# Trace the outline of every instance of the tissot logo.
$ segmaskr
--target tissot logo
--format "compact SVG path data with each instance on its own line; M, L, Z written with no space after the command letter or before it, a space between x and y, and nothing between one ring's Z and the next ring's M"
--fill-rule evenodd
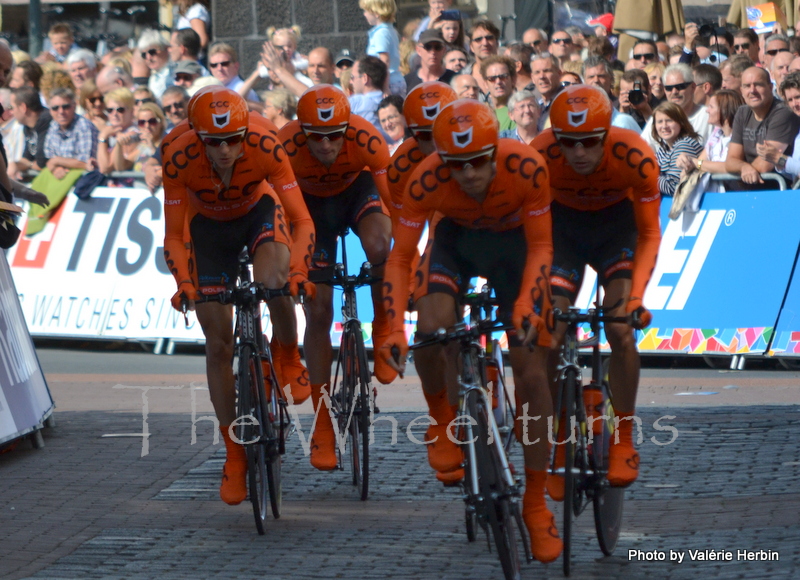
M585 123L587 118L588 113L588 109L583 109L585 110L574 112L568 112L568 118L567 120L570 125L574 127L579 127Z
M473 128L471 127L465 131L461 132L453 132L453 140L455 145L460 148L463 148L471 144L473 137Z
M318 108L318 117L320 121L326 122L331 120L333 116L334 107L327 108Z
M230 120L230 112L227 112L221 115L215 115L217 114L212 115L214 126L218 128L224 128L229 124Z

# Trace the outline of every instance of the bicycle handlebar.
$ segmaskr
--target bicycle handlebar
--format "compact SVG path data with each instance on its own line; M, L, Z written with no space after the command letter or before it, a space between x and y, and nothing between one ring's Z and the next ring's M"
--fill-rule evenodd
M484 320L473 326L468 326L464 323L457 324L451 332L441 328L431 337L416 343L409 345L409 350L414 350L438 344L446 344L455 340L459 341L476 339L484 335L488 335L497 332L513 330L513 325L501 323L494 320Z
M318 284L323 284L345 288L349 288L356 289L360 287L371 285L382 280L384 278L372 275L372 265L368 262L364 262L361 266L359 273L355 275L346 274L342 263L309 272L309 281Z
M581 312L578 308L570 307L568 311L564 312L557 308L553 308L553 316L554 320L576 325L583 323L588 323L592 325L600 323L625 323L631 325L636 321L636 312L626 316L608 316L607 311L616 308L616 306L608 308L603 307L590 309L586 312Z

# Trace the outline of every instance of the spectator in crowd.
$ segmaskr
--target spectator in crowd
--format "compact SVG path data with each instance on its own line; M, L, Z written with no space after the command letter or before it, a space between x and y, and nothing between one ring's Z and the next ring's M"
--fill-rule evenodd
M208 76L210 73L198 63L201 47L201 41L199 35L190 27L172 31L169 47L169 54L170 60L174 63L180 63L184 61L193 62L197 62L201 69L201 76Z
M137 47L150 72L149 79L147 84L152 93L159 99L168 86L172 86L174 66L169 60L169 44L159 32L154 30L145 30L138 39Z
M40 170L46 166L47 162L44 151L46 137L52 118L49 111L42 106L39 93L30 87L23 87L12 90L13 114L18 123L22 125L24 142L21 154L17 159L10 159L14 166L9 162L9 173L13 177L17 174L29 170Z
M441 15L434 23L434 28L440 31L446 44L452 46L465 50L467 49L466 35L463 21L459 12L455 11L449 11Z
M445 54L443 63L446 69L451 71L456 74L460 74L468 65L468 56L464 49L461 49L456 47L448 50Z
M778 90L784 78L790 71L791 62L797 57L789 52L778 52L772 59L770 67L770 73L772 80L774 96L778 96L779 92Z
M178 86L174 86L167 89L162 97L162 107L168 122L168 129L170 129L188 117L187 105L188 107L189 96L187 92L183 87Z
M292 29L281 29L272 34L272 40L264 43L262 47L261 60L261 66L256 68L255 72L236 90L243 96L250 92L251 88L263 70L267 70L273 88L284 87L299 98L314 83L297 69L290 55L294 54L293 33Z
M407 126L406 119L402 113L403 109L403 99L396 95L389 95L379 103L377 112L379 121L384 132L389 139L388 143L391 156L402 143L406 137L410 136L410 132Z
M105 105L103 96L93 80L86 80L83 84L79 93L79 103L85 117L91 121L100 132L105 127L107 120L105 113Z
M339 79L339 88L349 97L353 95L354 93L352 81L353 68L347 68L341 72L341 75Z
M539 132L543 129L549 117L549 109L553 99L557 95L560 90L559 80L561 75L561 70L559 60L554 56L547 53L543 53L538 55L534 55L531 61L531 76L534 84L540 96L538 103L540 109Z
M508 57L496 55L485 59L481 62L481 74L489 90L488 103L494 111L499 123L499 130L503 131L514 128L514 124L509 115L507 105L508 100L515 89L516 74L514 61Z
M203 73L203 68L198 62L190 60L185 60L177 63L174 69L174 74L173 85L181 87L187 90L191 87L198 78L205 76Z
M583 57L583 51L587 49L588 44L587 40L579 26L570 25L564 29L570 36L572 40L573 51L571 57L573 61L581 61Z
M795 57L790 64L789 68L789 72L795 72L800 71L800 57Z
M133 89L134 104L133 109L134 120L138 112L139 108L142 104L151 103L158 103L158 101L148 87L140 87Z
M104 95L117 88L127 88L131 91L134 87L133 78L130 71L122 67L112 63L103 68L98 74L95 81L100 91Z
M612 69L622 71L624 70L624 64L615 57L616 52L614 47L608 38L604 36L605 37L600 37L590 38L588 41L587 56L598 56L608 61L611 65Z
M746 55L755 64L759 64L759 39L757 33L750 28L741 28L733 34L734 39L733 50L735 55Z
M694 101L697 106L706 106L710 97L717 91L722 88L722 75L716 66L709 64L699 64L692 69L695 86Z
M134 161L127 161L132 157L141 136L134 123L134 100L133 93L125 88L120 88L107 93L104 98L108 123L99 134L97 155L98 169L103 173L109 173L113 171L131 170Z
M283 61L291 64L294 71L302 72L306 70L307 66L307 61L306 57L297 51L300 34L300 27L295 25L291 27L281 28L271 27L267 29L266 33L275 49L283 53Z
M765 43L764 54L762 64L766 70L770 71L771 67L772 59L778 54L782 52L791 52L790 47L789 38L782 34L772 34L767 37Z
M559 84L562 89L568 86L582 84L583 80L580 74L576 72L571 72L566 70L562 70L561 76L559 80Z
M209 42L209 32L211 23L211 19L207 7L207 1L203 0L199 1L195 0L174 0L173 5L177 15L175 28L176 30L191 29L197 34L200 40L200 48L205 49Z
M659 104L651 97L649 80L643 69L634 69L624 72L620 80L620 85L618 105L618 111L631 116L636 123L640 131L644 130L648 122L652 117L653 109ZM630 97L630 93L635 90L641 91L641 95L636 95L634 98L635 103L631 102Z
M470 49L475 60L470 71L480 87L483 94L488 93L488 87L486 86L480 73L480 65L483 60L498 53L499 30L495 24L489 20L484 19L473 22L473 28L470 34Z
M442 82L449 83L455 75L453 71L446 69L443 62L446 46L439 30L431 28L422 33L417 43L416 52L420 59L420 68L411 72L404 78L408 90L412 89L423 82L434 81L438 80Z
M45 139L44 154L47 159L46 168L58 179L63 179L71 169L91 170L94 166L94 160L97 154L98 130L88 119L77 114L76 109L75 94L71 89L60 87L53 89L49 99L50 110L53 118L48 129Z
M753 61L745 54L737 54L720 64L720 72L722 75L722 88L730 90L740 91L741 85L741 77L744 71L755 65L755 61Z
M515 43L507 48L506 55L514 61L516 77L515 86L515 90L519 91L524 90L535 90L531 77L531 73L530 60L534 53L533 48L521 43Z
M759 157L763 162L771 164L783 173L793 178L800 176L800 135L796 135L791 153L786 153L780 148L769 142L757 142L756 149ZM792 72L785 76L780 86L780 95L786 105L796 117L800 117L800 72Z
M120 170L131 162L133 171L142 171L144 162L157 152L166 133L167 122L163 112L157 103L145 103L140 107L136 117L136 123L140 137L135 144L135 149L124 160L115 156L115 169ZM124 149L123 136L118 139L118 145L123 145L120 149ZM119 168L116 164L116 160L120 161Z
M605 91L611 101L613 101L613 94L612 92L614 75L612 65L605 59L598 56L589 56L583 64L584 84L597 87ZM635 119L627 114L621 112L615 108L612 108L612 126L629 129L638 133L642 130Z
M681 175L681 170L677 162L679 157L684 154L694 157L699 156L702 151L702 146L699 141L699 137L690 123L682 107L675 103L669 101L660 104L654 111L654 121L652 127L652 140L657 143L656 154L660 170L660 174L658 180L661 196L673 196Z
M335 69L333 74L338 81L345 70L349 70L353 67L355 60L351 55L349 49L343 49L338 54L334 63Z
M43 69L39 64L32 60L27 60L16 64L11 74L8 86L13 89L24 87L31 87L38 91L40 90L40 81L43 74Z
M742 84L741 91L747 107L742 107L738 110L734 120L733 129L726 160L726 170L731 173L740 175L742 182L752 188L763 188L764 182L760 174L774 170L774 164L758 156L757 144L766 142L790 157L793 152L793 144L800 126L797 116L781 102L773 97L770 77L765 69L755 66L746 70L742 75Z
M379 59L372 56L365 56L357 60L352 70L353 95L349 97L352 113L362 116L380 131L382 131L377 114L377 108L383 97L383 88L388 75L387 66Z
M45 62L51 62L64 63L68 55L73 48L78 48L74 41L74 34L70 25L63 22L53 24L48 33L48 39L51 46L49 50L39 55L37 59L41 64Z
M572 56L576 51L571 35L566 30L557 30L552 33L549 49L550 53L559 60L559 67L563 68L564 64L572 60Z
M75 93L75 87L68 73L60 68L45 68L45 71L40 81L40 91L47 103L52 92L55 88L66 88ZM54 67L56 65L49 65Z
M652 41L639 40L634 45L632 52L632 60L636 61L638 64L637 68L643 69L650 64L659 62L659 54L656 46Z
M685 174L694 169L710 173L727 173L725 162L732 133L734 118L739 107L745 104L741 92L722 89L710 97L707 106L709 117L709 122L713 129L705 145L702 153L698 156L694 156L688 153L681 154L677 160L677 164ZM714 182L709 185L709 191L724 191L722 184L718 182Z
M81 48L71 52L67 58L65 63L76 90L80 90L83 84L87 80L92 80L96 77L97 71L97 62L94 54L87 49Z
M704 106L695 104L694 100L695 86L692 69L688 65L680 63L666 67L663 79L667 100L680 106L684 111L690 123L694 128L700 139L701 144L705 143L711 130L708 121L708 114ZM649 126L643 130L643 137L647 139L652 133ZM652 125L652 119L647 123ZM655 146L655 142L651 142L651 145Z
M238 58L238 54L232 46L226 43L220 42L211 45L209 49L208 65L212 75L220 81L227 88L236 91L244 82L239 75L240 64ZM251 88L246 94L245 99L254 102L258 100L256 93Z
M442 12L451 8L452 0L428 0L429 6L428 15L420 21L413 36L413 40L418 41L422 33L432 27L434 22L441 16Z
M650 90L651 100L654 101L653 106L657 106L657 104L666 99L666 95L663 83L663 74L665 70L665 66L658 62L649 64L642 70L647 74Z
M265 105L264 108L264 116L275 124L278 130L295 118L298 99L289 91L283 88L277 88L270 91L267 91L262 94Z
M10 88L0 88L0 144L5 147L7 158L12 160L18 158L22 155L22 148L25 142L22 125L18 122L14 113L14 106L12 92Z
M471 74L463 73L455 76L451 81L451 86L454 90L459 98L465 98L479 100L481 95L480 88L477 82Z
M388 67L388 92L404 97L406 93L406 81L399 69L400 65L399 36L392 23L395 21L397 6L395 0L359 0L359 4L367 21L371 27L368 32L368 41L366 54L380 59Z
M548 35L543 29L535 28L530 28L525 30L522 36L522 43L532 48L535 53L540 54L548 45Z
M538 127L540 113L536 95L533 91L527 90L521 90L512 94L508 101L508 109L511 120L515 123L515 127L501 132L499 137L514 139L526 144L530 144L533 139L539 134Z
M323 46L319 46L310 51L308 57L308 62L307 75L314 85L327 84L334 84L336 78L334 73L335 69L333 56L329 48Z

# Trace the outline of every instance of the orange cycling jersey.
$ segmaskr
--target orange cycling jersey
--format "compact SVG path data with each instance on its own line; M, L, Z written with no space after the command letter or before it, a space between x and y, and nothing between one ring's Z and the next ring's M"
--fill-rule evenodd
M629 198L633 202L637 234L637 244L634 257L631 296L642 297L654 267L658 252L661 237L660 222L660 194L658 184L659 166L652 150L640 136L629 130L611 127L606 137L603 158L598 167L591 175L580 175L574 171L563 156L552 129L548 129L534 139L531 146L541 153L547 161L550 172L550 183L553 200L571 208L583 211L597 211Z
M304 193L320 197L330 197L340 194L350 186L366 166L371 171L381 198L386 206L390 208L390 197L386 179L386 170L390 160L387 143L373 125L358 115L351 115L341 151L333 164L328 168L313 156L306 145L307 139L298 120L293 121L281 128L278 134L280 141L288 154L300 187Z
M409 137L403 141L392 156L387 171L387 179L393 210L399 210L402 206L402 202L405 189L410 178L414 171L426 157L419 148L417 140L413 137Z
M165 197L165 254L168 265L178 283L191 279L189 262L190 250L185 239L187 226L195 215L200 214L215 220L227 221L246 215L265 194L271 196L276 204L282 204L292 225L291 270L306 275L314 242L314 226L304 202L286 153L277 141L277 128L270 121L253 115L242 148L242 155L235 161L230 182L226 187L205 154L203 142L193 130L186 130L162 149L162 161Z
M496 174L482 204L465 194L451 176L450 172L437 153L427 158L414 170L406 189L394 237L395 243L386 266L384 292L388 315L394 331L403 331L403 314L407 300L411 263L427 217L435 211L466 228L504 231L523 226L527 245L527 259L519 298L532 313L534 301L548 291L546 281L552 259L552 233L550 214L550 193L548 171L543 158L529 147L519 142L500 138L497 149Z

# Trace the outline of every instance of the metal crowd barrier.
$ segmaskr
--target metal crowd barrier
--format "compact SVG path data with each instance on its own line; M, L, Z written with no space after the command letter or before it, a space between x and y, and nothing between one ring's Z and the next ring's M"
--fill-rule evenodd
M781 174L771 172L761 174L762 179L766 181L770 180L778 183L779 190L783 191L787 189L787 184L785 179ZM715 173L710 175L711 181L741 181L740 176L728 173L723 173L719 174ZM798 183L796 182L792 189L798 189Z

